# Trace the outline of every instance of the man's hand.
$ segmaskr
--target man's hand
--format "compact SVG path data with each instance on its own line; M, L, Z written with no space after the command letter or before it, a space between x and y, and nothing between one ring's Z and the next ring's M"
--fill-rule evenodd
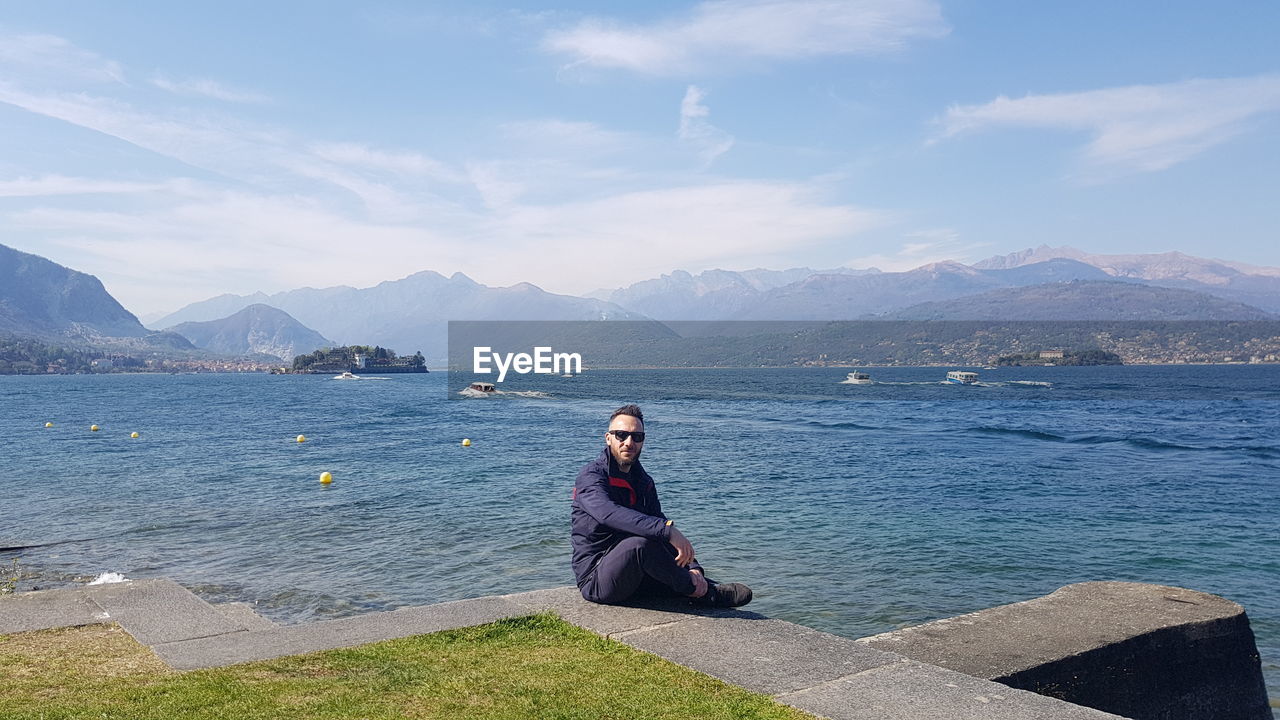
M695 587L694 592L689 596L696 598L703 597L706 593L708 589L708 582L700 571L695 569L690 569L690 576L694 583Z
M676 549L677 553L675 560L680 567L685 567L694 560L694 549L690 541L673 525L670 529L669 543Z

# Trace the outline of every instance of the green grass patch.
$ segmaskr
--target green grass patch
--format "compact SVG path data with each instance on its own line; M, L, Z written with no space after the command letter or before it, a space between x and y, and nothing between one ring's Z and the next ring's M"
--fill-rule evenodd
M115 625L103 625L0 636L0 717L17 719L102 718L458 718L527 720L531 718L595 719L602 718L742 719L755 718L802 720L812 716L565 623L552 615L536 615L473 627L336 650L187 673L174 672Z

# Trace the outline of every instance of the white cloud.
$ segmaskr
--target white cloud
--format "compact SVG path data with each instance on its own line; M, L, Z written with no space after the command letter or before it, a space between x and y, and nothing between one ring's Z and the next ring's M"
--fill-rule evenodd
M152 107L124 101L103 91L32 89L0 77L0 102L96 132L185 165L169 172L198 178L131 182L36 173L0 181L0 195L37 201L7 201L0 223L30 249L100 276L127 306L138 311L169 309L225 292L275 291L303 286L370 285L421 270L462 271L492 286L529 281L556 292L581 292L606 284L625 285L679 267L754 266L793 252L828 250L883 222L879 213L828 199L826 183L711 179L688 170L688 147L695 147L707 162L727 150L733 138L711 125L701 89L689 86L682 103L679 133L640 134L559 118L512 122L489 129L493 142L479 155L450 165L416 150L380 148L366 142L327 142L244 120L239 105L196 112L175 96L147 94L168 103ZM113 192L110 204L42 201L37 198Z
M419 153L410 151L392 152L374 149L365 143L325 143L315 144L310 147L311 153L320 158L334 163L360 169L376 171L384 171L403 176L426 176L450 182L459 182L465 179L464 174L451 168L444 163Z
M55 175L46 175L39 177L21 177L14 180L0 181L0 197L37 197L96 194L132 194L174 189L174 182L146 183L123 181L103 180Z
M625 26L613 20L585 19L574 27L549 33L544 40L545 49L574 57L573 64L624 69L655 75L679 74L754 59L793 59L831 55L876 55L897 52L912 40L941 37L949 32L937 3L931 0L758 0L745 2L716 1L700 3L688 16L644 26Z
M435 165L423 156L398 158L357 145L313 145L314 152L303 147L287 134L267 129L247 127L231 118L180 111L158 112L140 110L125 102L78 93L28 93L0 80L0 101L120 139L143 149L236 180L256 184L290 182L302 178L318 180L352 193L373 213L388 213L389 219L402 220L420 212L396 190L379 179L365 177L328 160L325 156L347 163L360 162L367 168L403 170L417 162L419 169L435 169L455 182L463 177ZM419 202L429 199L426 193L414 192Z
M105 59L94 53L78 47L61 37L43 34L22 34L18 35L0 35L0 69L11 67L19 70L23 77L42 76L56 78L65 77L98 82L125 83L124 74L119 63Z
M709 166L716 158L729 150L734 143L734 136L711 124L708 119L711 110L701 102L705 96L704 91L693 85L689 85L681 104L678 137L683 141L696 147L704 167Z
M207 78L195 78L178 81L172 80L162 75L156 75L151 78L150 82L157 87L176 94L187 96L206 97L233 103L268 103L271 99L261 94L229 88L223 84Z
M507 140L524 146L527 150L541 152L566 150L573 151L587 151L595 153L611 153L631 149L645 142L645 138L627 133L604 129L596 123L551 119L503 123L498 128Z
M621 286L668 272L674 267L751 266L785 248L791 253L845 240L882 223L879 212L824 202L819 189L804 183L740 181L618 193L583 202L514 206L485 225L484 235L502 241L519 263L498 262L500 269L491 277L504 283L527 279L559 292L584 292L602 285Z
M1089 132L1093 137L1084 150L1083 161L1091 167L1131 172L1148 172L1166 169L1226 141L1247 129L1248 121L1264 114L1280 111L1280 75L1265 75L1249 78L1194 80L1158 85L1141 85L1073 93L1030 95L1016 100L1001 96L986 104L951 106L943 118L940 139L994 127L1027 127Z

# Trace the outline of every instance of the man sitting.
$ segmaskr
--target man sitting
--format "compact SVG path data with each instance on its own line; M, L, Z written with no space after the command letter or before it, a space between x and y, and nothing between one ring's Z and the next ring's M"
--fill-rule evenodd
M694 547L662 510L652 478L642 468L638 460L645 441L643 414L637 405L626 405L613 412L605 437L605 450L579 472L575 485L571 513L572 564L579 588L585 600L616 605L640 593L686 596L701 604L717 607L739 607L753 599L751 589L740 583L718 584L705 578L702 568L695 560Z

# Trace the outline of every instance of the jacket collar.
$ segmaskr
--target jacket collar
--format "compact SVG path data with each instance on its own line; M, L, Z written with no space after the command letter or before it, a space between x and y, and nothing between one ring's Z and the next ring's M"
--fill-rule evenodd
M616 471L621 474L620 468L607 445L603 449L599 458L604 464L607 474L612 475ZM639 460L632 464L630 473L632 477L640 477L647 478L649 477L643 468Z

